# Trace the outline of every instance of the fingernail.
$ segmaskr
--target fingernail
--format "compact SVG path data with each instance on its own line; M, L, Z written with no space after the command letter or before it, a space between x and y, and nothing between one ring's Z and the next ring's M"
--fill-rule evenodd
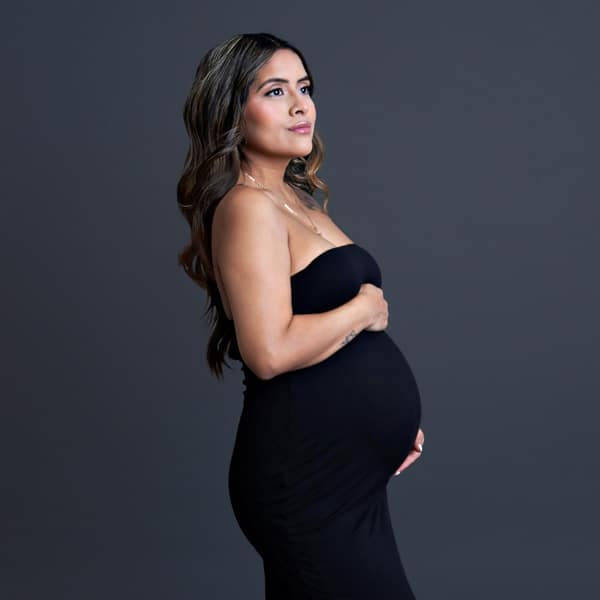
M420 442L417 446L418 446L420 452L422 452L423 448L423 446Z

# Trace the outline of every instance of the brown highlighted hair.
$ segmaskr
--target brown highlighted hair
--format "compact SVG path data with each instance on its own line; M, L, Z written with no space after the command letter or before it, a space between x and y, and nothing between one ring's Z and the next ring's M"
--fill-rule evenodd
M177 185L177 200L179 208L190 226L190 241L178 254L178 265L183 267L187 275L207 292L207 306L202 316L209 315L210 334L205 357L210 370L218 379L223 379L223 366L232 367L227 363L226 354L230 354L235 334L234 325L225 314L213 270L211 243L211 231L214 212L221 199L236 183L247 161L242 145L244 140L241 128L244 108L250 88L259 70L271 57L276 50L285 48L294 51L303 63L311 83L311 95L314 94L314 79L301 52L286 41L267 33L237 34L209 50L201 60L196 70L194 80L183 108L183 115L189 143L183 170ZM316 175L323 161L323 142L315 129L313 136L313 146L309 155L290 159L283 178L288 184L310 196L318 189L324 194L323 209L327 213L329 191L327 184Z

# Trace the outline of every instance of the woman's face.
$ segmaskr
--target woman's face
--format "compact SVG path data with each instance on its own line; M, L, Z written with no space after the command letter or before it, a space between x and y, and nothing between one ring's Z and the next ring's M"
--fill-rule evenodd
M316 118L316 107L310 95L311 83L298 55L289 49L281 49L274 52L270 60L258 71L256 79L251 86L244 112L244 127L245 145L249 150L273 156L291 158L308 155L311 151ZM307 133L290 131L290 128L302 121L308 121L311 127ZM288 81L268 81L272 78L284 79Z

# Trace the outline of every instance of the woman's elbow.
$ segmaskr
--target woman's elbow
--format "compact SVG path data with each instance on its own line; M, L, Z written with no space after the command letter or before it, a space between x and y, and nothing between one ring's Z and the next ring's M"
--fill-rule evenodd
M261 349L248 352L248 358L243 358L246 364L258 378L265 381L271 379L280 373L280 363L279 359L282 354L274 348L263 348ZM240 353L243 356L242 350Z

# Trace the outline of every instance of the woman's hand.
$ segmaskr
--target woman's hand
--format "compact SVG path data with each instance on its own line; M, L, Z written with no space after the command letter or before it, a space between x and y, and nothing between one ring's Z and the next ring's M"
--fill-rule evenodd
M364 298L367 308L369 316L369 324L364 331L381 331L387 328L388 324L388 304L384 297L382 288L370 283L363 283L360 288L357 296Z
M422 452L423 448L424 439L424 435L423 431L419 428L415 441L413 448L400 466L394 474L394 476L398 475L402 471L419 458Z

